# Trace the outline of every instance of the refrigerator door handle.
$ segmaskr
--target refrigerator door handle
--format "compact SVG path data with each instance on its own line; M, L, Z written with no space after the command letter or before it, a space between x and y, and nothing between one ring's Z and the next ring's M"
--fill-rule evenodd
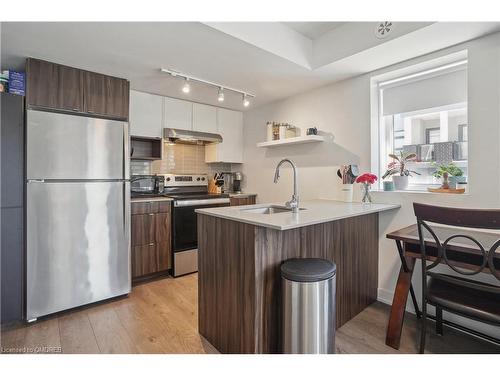
M123 204L124 220L123 218L124 226L123 230L124 232L125 241L127 252L126 250L128 262L128 283L131 284L131 276L132 272L131 259L131 213L130 190L130 182L126 181L123 185L124 193L123 200Z
M123 214L124 214L123 218L123 222L124 228L127 232L127 238L128 236L128 230L130 218L130 182L125 182L123 185Z
M129 179L130 175L130 160L129 149L130 145L129 130L129 124L128 122L124 124L123 141L123 160L124 160L123 164L124 168L123 173L123 178L127 180Z

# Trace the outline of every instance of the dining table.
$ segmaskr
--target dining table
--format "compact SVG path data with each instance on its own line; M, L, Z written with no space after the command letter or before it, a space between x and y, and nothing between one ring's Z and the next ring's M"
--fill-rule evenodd
M412 283L412 278L417 258L421 260L421 251L417 223L386 234L386 238L394 240L401 264L390 312L386 335L386 345L395 349L399 349L408 296L410 296L417 318L421 319L421 313ZM466 237L471 237L477 240L484 248L486 253L500 237L500 231L461 228L438 225L429 225L436 235L441 247L449 236L460 235L450 240L446 247L447 260L455 267L473 271L480 269L484 258L482 251L479 246ZM438 256L438 245L435 238L424 228L423 233L427 261L435 261ZM480 336L490 341L496 342L499 340L447 321L443 322L448 325ZM500 274L500 250L496 249L493 255L493 261L496 271ZM487 267L483 267L480 272L487 273L493 272ZM445 259L441 257L440 262L444 263Z

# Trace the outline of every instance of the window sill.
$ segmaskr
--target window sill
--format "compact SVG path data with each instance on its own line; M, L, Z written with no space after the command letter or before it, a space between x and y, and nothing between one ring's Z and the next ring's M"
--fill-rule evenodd
M401 190L387 191L380 189L373 189L369 191L372 193L380 193L389 194L393 193L400 194L426 194L433 195L450 196L454 196L458 197L463 196L468 196L470 195L468 191L467 191L462 194L446 193L442 193L430 192L426 190L410 190L412 189L405 190Z

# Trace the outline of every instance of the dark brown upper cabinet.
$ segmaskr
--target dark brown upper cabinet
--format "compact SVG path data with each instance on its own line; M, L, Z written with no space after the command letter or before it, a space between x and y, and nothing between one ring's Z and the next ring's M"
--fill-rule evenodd
M27 82L26 89L26 100L28 106L32 106L78 112L83 112L82 71L69 67L36 59L27 58L26 71Z
M128 119L129 105L129 84L127 80L117 78L95 73L83 71L84 91L84 110L86 113L106 116L114 118L124 119Z
M127 80L82 70L33 58L28 58L26 65L27 80L26 97L28 107L38 107L66 112L70 111L91 116L123 120L128 120L129 104L129 84Z

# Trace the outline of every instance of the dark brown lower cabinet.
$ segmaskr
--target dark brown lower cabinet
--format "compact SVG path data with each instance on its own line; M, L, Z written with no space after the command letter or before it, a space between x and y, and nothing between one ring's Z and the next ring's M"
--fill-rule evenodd
M133 247L132 266L132 277L135 278L150 274L157 272L156 251L156 244L152 243L151 244Z
M230 205L232 206L251 205L256 203L256 197L255 195L251 195L249 196L241 196L243 197L234 196L230 198Z
M132 278L137 279L158 273L168 271L171 267L171 221L170 202L144 202L136 203L132 202L132 209L131 231L132 257Z

